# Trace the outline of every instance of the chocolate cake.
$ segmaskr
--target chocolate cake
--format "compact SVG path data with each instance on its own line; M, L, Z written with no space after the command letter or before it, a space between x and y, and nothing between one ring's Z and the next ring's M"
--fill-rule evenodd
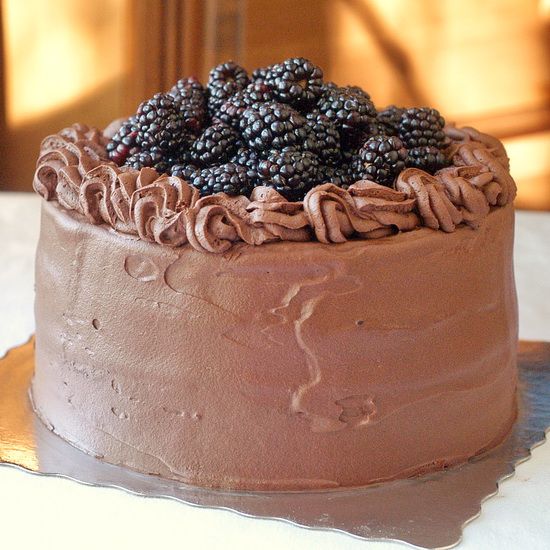
M115 122L104 131L77 124L43 140L33 186L44 199L36 266L36 370L30 395L39 418L55 433L87 453L114 464L200 486L258 490L302 490L366 485L454 466L497 445L506 437L516 417L517 309L512 262L515 188L504 149L497 138L447 124L433 108L376 108L364 90L324 82L321 69L301 57L249 73L231 61L213 69L206 88L196 78L181 79L170 91L143 102L134 116Z

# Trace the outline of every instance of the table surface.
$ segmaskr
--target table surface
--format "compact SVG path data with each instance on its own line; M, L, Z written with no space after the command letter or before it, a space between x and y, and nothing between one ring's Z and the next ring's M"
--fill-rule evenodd
M403 544L361 541L338 533L306 530L277 521L246 518L230 512L196 508L169 500L138 497L116 489L89 487L67 480L38 476L3 465L0 469L0 548L73 550L177 548L248 549L343 549L396 550L406 548ZM483 503L481 516L466 527L460 549L539 550L550 549L550 444L543 444L534 450L532 458L518 467L516 475L502 483L498 495ZM10 348L26 341L34 330L33 304L34 254L39 228L40 199L34 195L0 192L0 357ZM515 268L519 302L520 339L550 340L550 213L521 212L516 217Z

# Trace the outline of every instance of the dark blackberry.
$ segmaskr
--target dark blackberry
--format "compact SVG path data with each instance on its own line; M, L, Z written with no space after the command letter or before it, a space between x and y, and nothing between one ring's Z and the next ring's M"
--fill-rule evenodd
M170 153L180 148L188 137L184 130L184 124L179 109L179 105L171 95L159 93L139 106L137 113L137 130L136 143L145 151L156 149L163 153Z
M170 175L179 177L188 182L190 182L193 178L197 176L201 169L196 166L189 164L190 165L180 164L174 164L170 170Z
M192 145L191 152L193 158L199 165L208 166L224 162L235 152L240 136L235 130L223 122L218 122L207 128L203 132Z
M257 103L264 103L273 100L273 94L271 89L265 84L261 82L253 82L247 86L244 90L236 93L221 105L220 109L216 112L215 117L219 120L234 127L235 129L239 129L240 119L245 109Z
M355 177L353 167L349 164L341 164L337 166L324 166L320 167L320 183L333 183L333 184L346 189L355 182L357 178Z
M359 86L351 85L353 86L347 86L346 88L350 91L366 99L371 101L371 95Z
M192 164L194 160L190 146L188 147L183 147L166 157L164 157L169 167L176 165L187 165Z
M398 107L394 105L390 105L385 108L377 113L376 118L376 122L384 128L386 128L386 132L389 132L389 135L397 135L402 115L405 109Z
M314 104L320 96L322 92L322 87L323 71L309 60L300 57L298 58L291 58L272 66L266 70L263 76L263 81L272 88L277 99L281 102L290 104L297 108L306 108Z
M220 192L223 192L229 195L249 195L252 185L246 168L237 164L231 162L219 166L207 168L195 173L188 181L194 186L199 189L201 196L205 196Z
M123 165L128 156L139 152L136 142L137 133L136 118L137 117L133 116L126 121L125 121L106 146L106 150L110 159L118 165Z
M208 106L212 113L215 113L227 99L245 88L248 84L249 80L246 70L232 61L228 61L215 67L210 71L208 85Z
M396 135L396 130L382 123L375 119L369 126L368 134L369 136L380 135L384 135L389 136Z
M257 68L252 72L252 80L261 82L265 82L266 78L268 72L272 69L273 65L268 65L270 66Z
M323 95L327 90L332 89L338 88L337 84L331 81L324 81L321 86L321 91Z
M353 165L354 172L357 179L368 179L383 185L391 186L398 174L405 168L407 159L407 151L398 137L380 135L369 138L359 152L358 158Z
M248 170L249 176L252 181L256 181L258 178L258 166L261 159L257 151L244 147L240 147L235 154L231 157L230 161L236 164L243 166Z
M430 146L442 149L447 146L447 139L443 131L445 121L438 111L434 109L426 107L420 108L411 108L403 111L398 127L398 135L408 149Z
M305 148L312 151L318 155L322 163L333 165L337 164L341 160L340 139L340 134L332 121L326 116L316 111L307 114L306 118L308 126L313 134L313 138L308 139L305 144ZM309 145L310 141L314 145Z
M240 128L243 138L247 143L249 147L261 152L273 149L282 149L287 146L301 147L309 134L306 120L303 116L288 105L275 102L257 104L248 108L243 112L240 124Z
M261 159L260 155L257 151L248 148L244 146L240 146L231 158L231 162L245 166L253 167L256 166Z
M376 115L376 111L374 105L366 93L347 87L336 87L334 88L326 88L318 103L319 111L324 114L335 123L338 128L345 132L361 130L367 129Z
M345 164L350 164L357 158L360 150L370 136L370 125L369 130L349 132L342 133L341 138L341 150L342 162Z
M145 167L150 167L155 169L160 174L167 173L169 169L168 163L165 161L161 152L157 150L151 151L144 151L133 154L126 159L125 164L126 165L138 170Z
M317 156L309 152L302 152L293 150L281 151L273 150L266 159L259 162L258 173L262 184L274 188L289 200L302 200L309 189L319 183L319 161Z
M433 174L438 170L448 165L449 162L442 151L435 147L431 146L427 146L423 147L416 147L408 150L407 166L419 168Z
M199 80L194 77L180 79L172 88L169 92L179 104L180 112L184 122L184 127L190 132L196 135L201 131L205 124L207 119L207 105L206 92Z

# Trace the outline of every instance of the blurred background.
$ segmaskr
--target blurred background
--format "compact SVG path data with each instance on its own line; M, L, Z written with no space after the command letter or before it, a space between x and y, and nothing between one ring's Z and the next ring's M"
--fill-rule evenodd
M519 186L518 208L550 210L550 0L290 0L0 0L0 190L30 191L40 139L76 121L102 127L115 118L133 113L139 103L159 90L168 90L179 77L195 75L206 81L209 67L232 58L250 70L293 56L306 56L323 68L327 79L343 84L359 85L368 91L379 108L392 103L405 106L428 105L439 109L447 120L474 127L502 138L511 158L513 174Z

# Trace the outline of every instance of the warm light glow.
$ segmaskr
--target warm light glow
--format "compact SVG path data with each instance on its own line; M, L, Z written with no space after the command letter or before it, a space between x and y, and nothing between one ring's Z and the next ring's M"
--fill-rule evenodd
M8 124L16 126L71 103L121 74L123 70L123 60L120 36L121 21L124 14L124 3L119 0L100 0L89 3L70 0L5 0L2 4L5 27L5 47L7 71L7 112Z
M539 10L541 14L542 15L547 18L550 18L550 0L539 0Z
M329 15L334 33L331 46L331 78L340 82L350 81L367 89L377 104L425 102L436 107L450 119L461 121L530 108L541 104L547 80L547 55L544 37L544 15L548 2L501 0L497 3L474 0L441 0L412 3L408 0L333 0Z
M547 182L548 174L550 174L550 132L542 132L524 137L504 140L504 144L510 159L511 172L518 183L518 193L516 204L519 208L550 208L550 187Z

